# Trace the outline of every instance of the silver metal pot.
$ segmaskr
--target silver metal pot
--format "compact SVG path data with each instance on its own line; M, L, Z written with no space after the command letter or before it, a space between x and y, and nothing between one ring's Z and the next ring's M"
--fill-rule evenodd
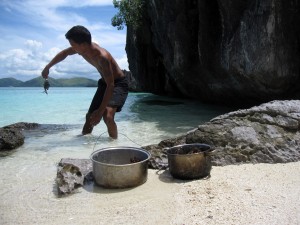
M142 184L147 181L148 171L148 162L151 156L150 153L140 148L130 147L108 147L110 148L105 148L94 151L91 155L90 158L93 164L93 173L96 184L105 188L128 188L137 186Z
M175 178L187 180L190 179L197 179L205 177L209 175L211 170L211 159L210 155L212 150L211 146L204 144L196 143L194 144L186 144L180 145L165 149L168 157L168 162L170 174Z

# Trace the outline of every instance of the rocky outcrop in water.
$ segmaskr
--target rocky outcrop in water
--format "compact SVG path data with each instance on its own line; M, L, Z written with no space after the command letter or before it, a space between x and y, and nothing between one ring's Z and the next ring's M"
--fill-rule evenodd
M0 128L0 151L11 150L15 149L19 147L24 144L24 140L25 138L22 132L24 130L32 129L38 127L38 124L34 123L25 123L19 122L21 123L18 123L7 126Z
M300 160L300 100L294 100L292 101L275 101L264 104L248 109L235 111L230 113L219 116L180 137L163 141L157 145L146 146L145 149L149 150L158 163L153 165L154 168L159 167L159 162L160 156L164 156L162 153L163 148L170 147L180 144L205 143L214 147L215 152L211 157L214 166L221 166L233 164L248 163L286 163Z
M218 102L230 104L242 103L252 104L282 99L290 99L296 96L300 97L300 72L300 2L296 0L266 0L256 1L248 0L244 1L236 0L191 0L185 1L163 0L151 0L147 1L143 24L139 30L135 31L128 27L126 48L129 64L129 68L135 78L141 90L164 95L180 95L198 99L209 102Z

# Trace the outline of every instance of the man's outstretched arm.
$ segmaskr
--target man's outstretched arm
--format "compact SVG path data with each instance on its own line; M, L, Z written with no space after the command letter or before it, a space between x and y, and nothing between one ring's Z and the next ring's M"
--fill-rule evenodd
M41 74L43 78L47 79L49 74L49 69L54 65L64 60L67 56L72 55L77 53L71 48L73 47L68 47L70 48L67 48L58 53L50 62L46 65Z

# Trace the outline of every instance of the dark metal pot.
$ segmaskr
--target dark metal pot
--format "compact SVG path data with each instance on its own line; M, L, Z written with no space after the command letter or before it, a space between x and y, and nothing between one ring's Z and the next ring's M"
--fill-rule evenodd
M147 181L148 171L148 161L152 155L150 153L140 148L130 147L110 147L108 148L101 149L92 153L90 157L92 161L93 165L93 173L95 180L96 184L105 188L128 188L137 186L142 184Z
M204 144L197 143L193 144L186 144L180 145L165 149L168 157L169 170L172 176L175 178L187 180L192 179L197 179L205 177L209 175L212 167L211 163L211 159L210 155L212 150L211 146Z

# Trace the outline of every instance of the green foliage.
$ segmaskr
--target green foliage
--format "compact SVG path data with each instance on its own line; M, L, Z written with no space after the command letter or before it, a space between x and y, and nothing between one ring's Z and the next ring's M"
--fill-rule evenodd
M111 23L112 21L112 26L117 27L118 30L122 30L124 27L124 25L128 26L129 25L133 27L133 29L137 29L141 24L142 23L142 19L145 2L145 0L113 0L113 3L114 7L119 9L119 12L112 18Z

